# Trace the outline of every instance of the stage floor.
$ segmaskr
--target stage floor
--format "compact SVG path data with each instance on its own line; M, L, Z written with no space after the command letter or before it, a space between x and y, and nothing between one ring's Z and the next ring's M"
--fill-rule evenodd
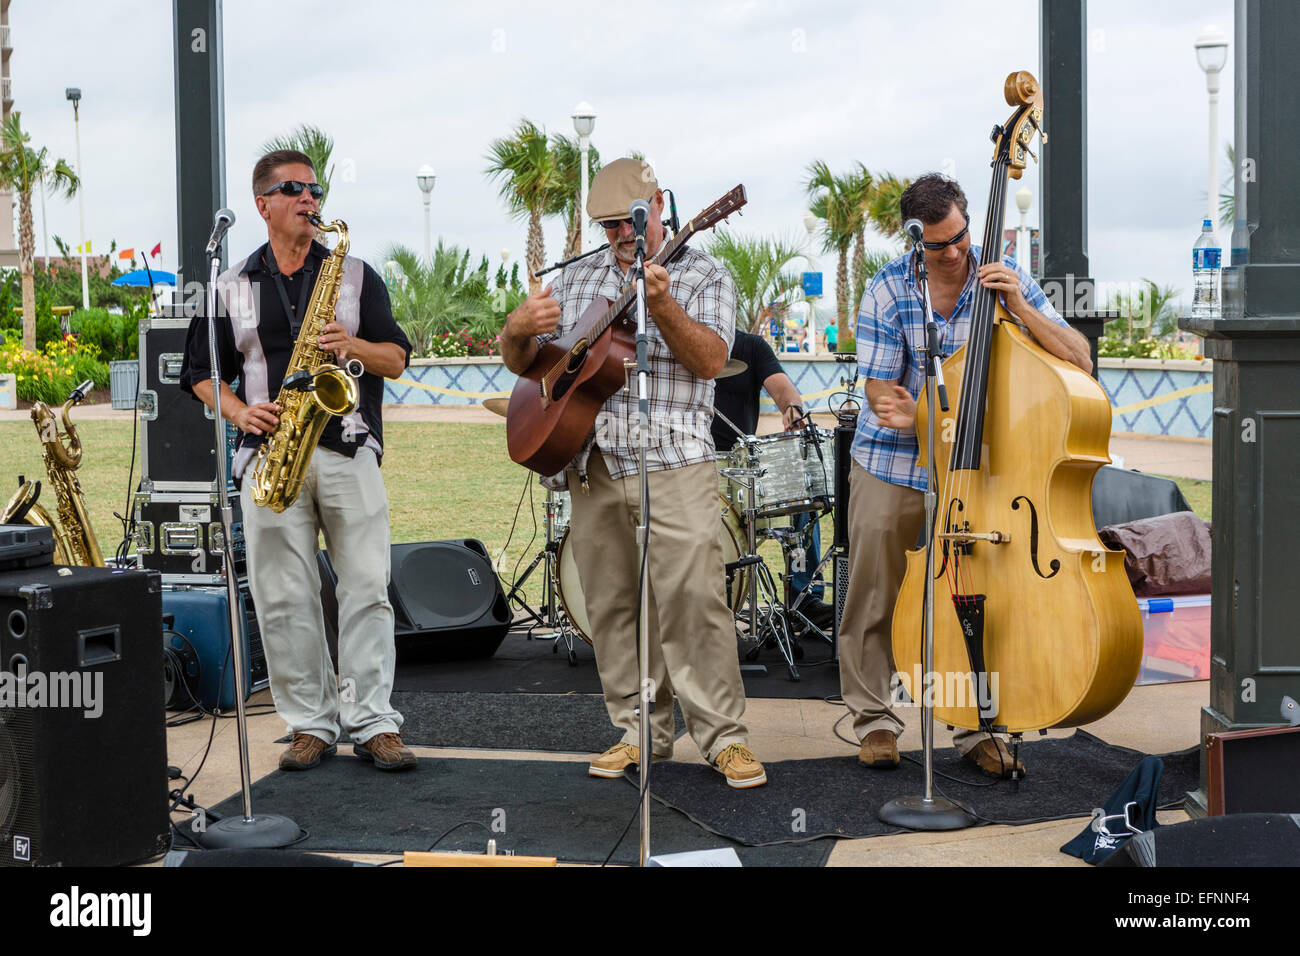
M1086 816L1075 819L1019 826L986 826L945 834L908 833L837 841L827 861L830 866L1087 866L1058 850L1087 824ZM1200 708L1209 701L1207 681L1137 687L1114 713L1085 729L1107 742L1147 753L1168 753L1198 744ZM757 757L764 762L825 757L851 757L856 750L835 735L833 727L846 712L842 706L815 700L752 698L745 716L751 730L751 745ZM213 806L240 788L235 727L233 719L219 719L211 752L200 776L189 790L200 805ZM284 744L275 742L286 732L283 722L270 710L270 691L262 691L249 700L249 711L262 714L248 718L250 761L254 781L275 769ZM585 784L588 753L413 747L422 762L450 758L535 760L572 762L576 781ZM169 762L193 774L207 745L212 721L206 718L168 731ZM704 763L689 734L676 741L675 761ZM903 751L921 747L918 710L899 742ZM386 854L336 854L351 859L382 862L395 858ZM1159 813L1161 824L1176 823L1188 818L1179 810ZM952 736L939 726L935 745L949 747ZM354 760L349 746L341 748L335 760ZM847 719L840 724L840 732L851 738ZM1052 731L1049 736L1069 736L1073 731ZM609 786L626 787L625 781L609 781ZM876 772L864 770L864 784ZM298 820L299 824L310 829L311 820ZM626 838L635 844L635 827ZM1108 794L1097 794L1098 805ZM725 786L720 776L712 783Z

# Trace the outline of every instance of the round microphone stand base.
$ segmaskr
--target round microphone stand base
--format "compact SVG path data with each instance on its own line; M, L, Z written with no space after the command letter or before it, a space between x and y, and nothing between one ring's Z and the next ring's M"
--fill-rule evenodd
M194 834L194 839L205 849L242 849L287 847L301 840L305 834L298 825L287 817L270 814L259 814L249 819L236 814L209 825L204 832Z
M881 807L879 818L883 823L918 831L942 831L964 829L976 824L976 818L962 807L943 798L933 798L928 800L921 796L903 796L890 801Z

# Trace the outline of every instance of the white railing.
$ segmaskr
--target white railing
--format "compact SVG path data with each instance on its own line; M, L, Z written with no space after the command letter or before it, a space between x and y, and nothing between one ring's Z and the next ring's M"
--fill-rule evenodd
M0 27L0 49L12 49L11 38L11 25L4 25Z
M3 77L0 81L0 99L7 101L12 100L12 81L10 77Z

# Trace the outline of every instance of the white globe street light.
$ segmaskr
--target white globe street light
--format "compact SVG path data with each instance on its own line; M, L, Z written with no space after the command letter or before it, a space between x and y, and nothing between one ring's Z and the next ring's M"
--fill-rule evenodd
M1030 208L1032 200L1032 194L1027 186L1023 186L1015 193L1015 199L1020 215L1017 237L1017 262L1028 272L1032 267L1032 260L1027 220L1027 214Z
M431 226L430 213L431 193L435 185L436 177L434 169L426 164L421 166L417 172L417 183L423 195L423 199L425 218L425 245L426 261L431 262Z
M581 101L574 108L572 116L575 131L579 137L580 160L580 200L578 213L579 231L579 252L585 251L587 236L587 219L586 206L588 191L588 159L590 144L590 137L595 125L596 113L593 107L585 101Z
M1209 164L1208 217L1212 224L1217 222L1217 197L1218 191L1217 172L1218 107L1220 84L1220 74L1226 63L1228 45L1225 35L1217 26L1208 25L1196 40L1195 45L1198 64L1205 73L1209 103L1209 133L1208 156Z

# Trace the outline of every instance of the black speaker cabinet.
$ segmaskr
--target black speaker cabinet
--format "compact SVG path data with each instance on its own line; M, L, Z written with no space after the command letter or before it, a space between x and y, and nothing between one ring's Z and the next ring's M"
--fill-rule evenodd
M453 660L493 656L509 629L513 617L485 546L475 538L399 544L391 545L391 576L388 592L394 611L398 655L414 654L425 660ZM337 577L326 551L318 552L318 562L322 583L321 597L331 654L336 657L338 608L335 592Z
M848 530L849 476L852 461L851 450L856 427L852 418L847 418L834 428L834 442L836 469L834 480L835 503L833 511L834 547L845 550L849 547Z
M169 844L160 574L150 571L52 567L0 573L0 792L0 866L93 866L126 864L163 852Z

